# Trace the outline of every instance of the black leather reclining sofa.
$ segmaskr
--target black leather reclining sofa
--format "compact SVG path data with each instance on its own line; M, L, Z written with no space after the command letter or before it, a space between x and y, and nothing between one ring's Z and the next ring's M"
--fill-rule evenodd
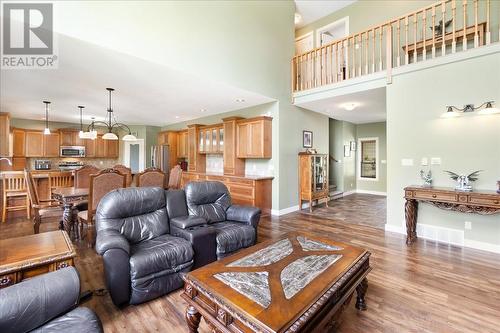
M232 205L230 195L225 185L219 182L191 182L182 190L167 190L152 187L119 189L109 193L102 199L97 209L96 218L97 237L96 242L96 251L103 256L106 281L112 299L115 305L138 304L160 296L183 286L181 274L229 255L238 250L255 244L261 211L255 207Z

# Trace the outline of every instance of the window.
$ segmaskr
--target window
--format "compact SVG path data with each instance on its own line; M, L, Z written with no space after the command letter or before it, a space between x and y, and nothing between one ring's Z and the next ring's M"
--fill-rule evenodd
M358 175L359 179L366 180L378 180L378 138L364 138L358 140Z

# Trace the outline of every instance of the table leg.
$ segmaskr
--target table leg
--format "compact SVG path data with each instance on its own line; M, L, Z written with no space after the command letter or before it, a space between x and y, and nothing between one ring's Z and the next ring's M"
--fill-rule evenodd
M189 305L186 310L186 312L185 316L186 320L189 330L190 333L196 333L198 332L198 328L201 320L201 315L194 307Z
M368 282L367 278L364 278L361 282L356 288L357 296L355 305L356 309L361 310L363 311L367 309L367 306L365 300L365 296L368 286Z
M418 201L411 199L407 199L405 205L405 214L407 234L406 244L409 245L413 243L417 239L416 228L418 208Z
M63 207L64 208L63 215L63 225L64 229L68 234L71 239L71 231L73 223L73 208L72 210L73 205L71 204L64 204Z

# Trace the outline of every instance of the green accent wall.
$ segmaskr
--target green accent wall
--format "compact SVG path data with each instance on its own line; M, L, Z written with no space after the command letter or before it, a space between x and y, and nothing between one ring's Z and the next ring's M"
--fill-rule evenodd
M500 178L500 115L480 115L476 113L457 118L446 119L440 118L447 105L461 106L470 103L478 105L486 101L500 102L500 52L488 55L464 60L446 65L438 66L393 77L393 83L387 86L387 144L388 158L387 171L389 176L387 181L388 189L388 225L404 229L404 210L403 187L414 184L423 184L418 172L422 167L419 163L423 157L440 157L443 164L432 166L435 186L453 187L455 183L443 171L450 170L464 175L476 170L484 170L474 185L475 189L496 190L496 183ZM500 214L487 216L446 211L422 203L419 208L418 223L426 224L465 231L465 241L486 243L500 245ZM414 159L414 166L401 166L401 159ZM464 230L464 221L472 221L472 230Z

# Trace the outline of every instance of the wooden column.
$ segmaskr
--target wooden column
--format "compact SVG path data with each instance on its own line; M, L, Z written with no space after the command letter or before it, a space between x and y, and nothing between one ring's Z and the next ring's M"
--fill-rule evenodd
M223 165L225 175L239 176L243 176L245 173L245 160L237 158L236 149L237 151L237 146L236 125L237 121L243 119L242 117L229 117L227 118L223 118L224 140Z
M200 154L199 147L199 128L204 125L196 124L188 125L188 172L206 172L206 157L204 154Z

